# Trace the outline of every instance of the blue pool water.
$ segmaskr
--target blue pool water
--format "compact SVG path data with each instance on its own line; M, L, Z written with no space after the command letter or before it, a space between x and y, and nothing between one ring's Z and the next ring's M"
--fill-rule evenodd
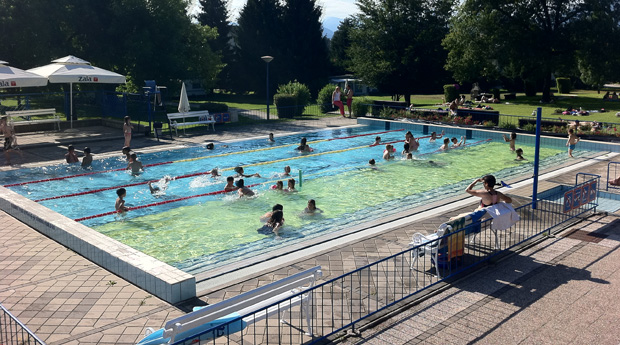
M383 146L370 147L379 129L360 127L313 132L277 138L277 143L269 143L264 139L230 143L226 148L219 144L214 151L198 146L163 152L140 154L139 158L145 165L162 164L145 168L145 172L135 177L122 170L9 187L14 191L33 200L110 188L100 192L42 201L42 205L73 219L89 217L113 211L117 187L121 185L138 184L127 188L126 205L130 207L156 205L133 210L122 215L116 214L82 220L83 224L185 271L195 273L253 256L415 207L443 198L461 194L472 179L491 173L502 179L532 172L532 161L514 161L514 155L505 142L487 141L482 136L468 139L469 146L437 153L442 140L432 143L423 138L415 160L407 161L401 158L402 143L394 144L398 151L396 160L387 162L382 159ZM43 168L27 169L1 174L0 181L3 185L18 182L43 180L88 173L79 166L56 165ZM224 187L226 176L232 175L234 166L244 166L246 174L258 172L262 177L245 178L246 184L254 184L255 197L239 199L236 193L218 194ZM284 205L285 224L281 239L260 234L255 230L261 227L259 217L277 203ZM295 193L284 193L271 190L286 165L292 166L292 176L298 181L298 171L302 170L303 186ZM542 148L543 168L558 164L566 158L566 151L554 148ZM92 172L123 168L128 163L120 157L94 161ZM151 194L144 182L162 179L165 175L173 178L163 193ZM302 214L308 199L314 199L323 212L312 216ZM384 142L403 140L405 131L392 131L379 134ZM294 150L303 135L315 151L305 154ZM205 174L213 168L219 168L223 176L215 179ZM521 145L529 158L533 157L533 147ZM373 157L377 162L377 169L369 169L368 162ZM191 196L216 193L195 198ZM417 138L423 133L413 133Z

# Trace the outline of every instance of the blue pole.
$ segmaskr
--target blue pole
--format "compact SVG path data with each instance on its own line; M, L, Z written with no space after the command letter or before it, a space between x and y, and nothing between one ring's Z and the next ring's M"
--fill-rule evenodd
M533 183L532 204L532 208L536 210L537 202L537 191L538 187L539 167L540 136L541 126L542 108L538 106L537 111L536 126L535 149L534 168Z
M271 119L270 118L270 111L269 104L270 106L269 95L269 62L267 62L266 65L266 75L267 73L266 80L266 92L267 96L266 100L267 110L267 120Z

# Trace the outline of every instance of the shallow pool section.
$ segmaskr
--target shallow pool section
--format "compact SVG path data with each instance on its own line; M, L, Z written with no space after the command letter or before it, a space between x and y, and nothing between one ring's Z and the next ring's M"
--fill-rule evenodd
M3 184L10 184L28 177L27 182L42 180L49 181L12 186L11 189L53 210L74 219L84 219L82 223L108 236L189 273L193 274L238 261L400 212L448 197L461 195L471 180L492 173L500 180L531 173L533 147L527 144L521 145L528 160L518 162L506 143L472 134L465 147L437 152L442 140L431 142L424 138L412 161L401 157L402 142L395 143L396 159L388 161L382 159L384 146L370 146L378 134L385 143L404 139L404 130L380 130L371 126L305 133L313 152L303 154L293 149L303 135L294 135L281 138L275 143L257 140L220 145L211 151L201 147L190 147L181 150L140 155L140 159L147 167L142 175L132 176L124 171L97 172L122 168L126 163L122 158L97 161L92 174L78 167L65 165L21 171L17 174L6 174L1 177ZM257 196L240 198L235 193L222 193L226 176L232 175L234 166L244 166L246 174L259 173L262 177L245 178L246 185L252 185ZM263 225L258 219L276 203L284 206L285 224L280 237L260 235L256 230ZM123 214L98 215L113 211L116 187L128 184L126 202L129 207L143 207ZM566 159L566 150L557 147L541 148L542 168L558 165ZM297 192L281 192L270 189L276 181L294 178L297 183ZM145 183L152 180L161 180L166 175L174 179L167 185L161 181L154 184L162 189L153 195ZM303 213L309 199L314 199L322 212L312 215ZM208 173L214 167L219 168L223 176L212 178ZM281 176L286 165L292 168L292 176ZM371 168L367 162L371 158L377 161L376 168ZM424 132L413 132L416 137L425 136ZM302 175L302 187L299 182L299 170ZM577 151L581 156L589 152ZM77 194L69 197L55 197Z

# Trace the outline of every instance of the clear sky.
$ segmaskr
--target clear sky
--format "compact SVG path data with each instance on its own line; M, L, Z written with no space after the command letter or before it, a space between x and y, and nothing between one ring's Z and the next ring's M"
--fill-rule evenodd
M317 0L319 4L323 7L323 18L334 17L343 19L358 12L358 9L355 0ZM230 0L230 12L232 21L236 21L239 13L247 0ZM191 0L194 6L197 4L198 0Z

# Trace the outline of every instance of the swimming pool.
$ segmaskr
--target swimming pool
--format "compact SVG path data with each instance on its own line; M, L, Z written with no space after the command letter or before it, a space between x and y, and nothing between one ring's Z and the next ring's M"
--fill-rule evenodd
M137 184L127 188L127 206L156 205L131 211L123 215L111 215L82 220L84 224L108 236L192 274L253 256L415 207L442 198L461 194L472 179L491 173L502 179L531 172L532 161L517 162L505 143L474 136L468 140L469 146L445 152L436 152L441 140L431 144L424 138L415 161L398 160L386 162L381 159L383 147L368 147L379 134L385 142L401 140L404 136L404 130L384 131L362 125L362 127L322 131L278 138L276 143L268 143L265 139L231 143L226 147L218 146L212 151L197 147L140 155L141 160L148 165L141 176L132 176L123 171L97 172L122 168L127 164L122 157L95 161L93 174L84 175L81 167L61 165L2 174L0 180L3 185L25 181L49 180L44 182L17 185L9 188L33 200L38 200L72 194L87 193L68 197L39 201L43 205L75 220L113 211L117 186ZM246 173L259 172L264 178L246 178L246 184L255 184L256 197L240 199L234 194L215 194L222 190L231 169L237 165L245 166ZM285 223L281 239L259 234L256 230L262 226L258 218L277 203L284 205ZM303 175L303 185L297 193L283 193L270 190L286 165L291 165L295 179L299 169ZM566 158L565 150L558 148L542 148L543 167L556 165ZM160 179L164 176L175 177L163 195L151 195L144 181ZM294 149L302 136L307 137L315 152L302 155ZM323 214L308 216L302 214L308 199L315 199ZM212 167L220 167L224 176L215 180L206 174ZM376 159L378 169L369 169L367 163L370 158ZM531 160L533 148L527 145L520 145ZM181 200L175 200L210 193L214 194ZM400 143L395 144L399 152L403 147Z

